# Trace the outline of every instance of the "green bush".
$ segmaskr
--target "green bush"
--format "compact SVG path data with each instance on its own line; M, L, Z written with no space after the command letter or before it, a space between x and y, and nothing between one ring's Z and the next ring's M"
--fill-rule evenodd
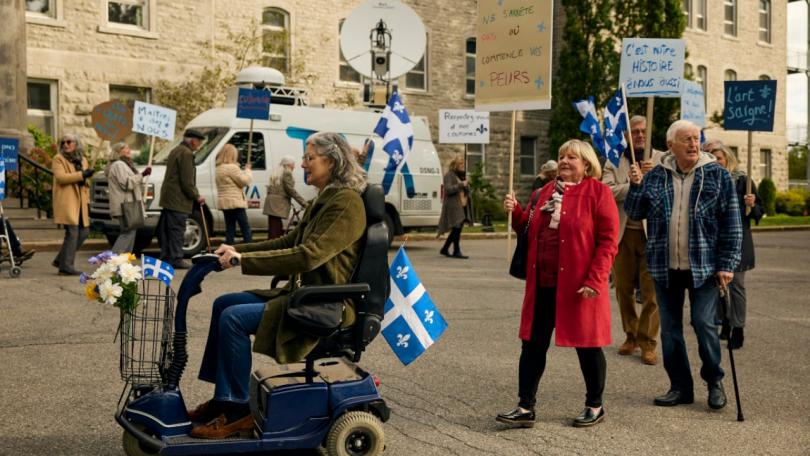
M778 192L776 196L775 207L777 213L787 214L793 216L799 216L804 215L806 208L806 203L807 193L799 190L791 190L784 192Z
M758 192L763 202L764 209L767 215L771 216L776 214L776 208L775 204L776 198L776 188L772 180L766 177L761 180L761 181L758 187Z
M470 188L474 221L480 221L484 215L489 215L494 220L506 220L506 214L498 197L494 186L484 177L482 163L477 163L475 168L469 175Z

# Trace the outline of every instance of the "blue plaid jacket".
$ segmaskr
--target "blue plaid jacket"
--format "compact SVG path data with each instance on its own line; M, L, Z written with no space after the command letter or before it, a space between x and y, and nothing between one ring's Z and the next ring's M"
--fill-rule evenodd
M741 260L742 231L735 185L729 173L717 163L711 162L696 169L690 194L689 209L689 261L693 277L694 287L698 287L718 271L734 271ZM636 220L647 219L647 267L653 279L663 286L668 286L669 253L669 232L674 193L671 170L659 165L645 175L641 185L631 185L625 201L625 209L629 218Z

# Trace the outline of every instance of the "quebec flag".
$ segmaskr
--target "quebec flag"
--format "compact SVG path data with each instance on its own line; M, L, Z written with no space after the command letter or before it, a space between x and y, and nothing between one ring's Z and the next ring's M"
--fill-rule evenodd
M406 159L413 146L414 138L413 126L408 113L400 98L398 92L394 92L373 132L383 138L383 150L390 156L385 169L382 183L385 195L388 194L397 172L402 172L404 176L411 177L406 164ZM408 194L411 198L415 193L412 188L406 188Z
M146 256L142 256L142 267L144 279L149 278L156 278L162 281L168 287L170 286L174 273L174 268L169 264L155 258Z
M0 201L3 201L5 198L5 189L6 185L5 178L5 158L1 152L0 155Z
M430 346L441 337L448 325L432 301L415 272L412 265L405 252L401 246L392 263L389 271L391 283L391 294L385 305L385 312L382 324L382 334L402 363L408 365L419 356Z
M629 120L621 87L610 99L605 109L604 115L606 151L606 156L615 166L619 166L621 155L628 146L625 135L628 128Z
M583 119L579 127L580 131L590 135L593 144L595 148L600 155L605 156L605 141L601 134L601 130L597 116L596 109L593 96L589 96L587 100L580 100L573 103L574 108L579 112Z

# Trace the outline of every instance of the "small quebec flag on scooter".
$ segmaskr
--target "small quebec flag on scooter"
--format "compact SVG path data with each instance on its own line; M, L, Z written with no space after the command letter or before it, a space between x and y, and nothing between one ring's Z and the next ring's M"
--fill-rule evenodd
M390 296L385 305L385 312L382 324L382 333L394 352L403 364L408 365L419 356L430 346L441 337L448 325L437 309L415 272L412 265L405 252L401 246L389 270L391 285L391 291Z
M150 257L143 255L142 260L143 278L155 278L163 281L167 288L169 287L173 278L174 272L174 268L169 264L155 258Z

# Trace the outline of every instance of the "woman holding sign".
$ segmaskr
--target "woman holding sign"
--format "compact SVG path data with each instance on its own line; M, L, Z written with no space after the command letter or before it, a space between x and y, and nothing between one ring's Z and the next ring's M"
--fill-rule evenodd
M247 202L243 188L252 182L251 164L246 164L245 171L241 170L238 163L238 150L231 144L225 144L216 157L216 183L218 195L217 202L219 209L223 211L226 227L226 235L225 244L234 245L237 222L242 234L244 243L252 242L252 235L246 212Z

